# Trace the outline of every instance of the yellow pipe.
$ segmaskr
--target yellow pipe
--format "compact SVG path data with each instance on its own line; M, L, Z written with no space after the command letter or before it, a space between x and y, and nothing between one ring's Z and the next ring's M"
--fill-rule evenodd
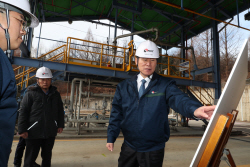
M83 51L84 52L97 54L101 54L101 53L89 51L80 49L70 48L72 50ZM114 57L118 57L123 58L123 56L116 56L103 53L102 55L110 56ZM127 49L126 47L125 49ZM123 49L124 49L124 48L123 47Z
M41 56L36 59L38 59L42 58L55 51L63 47L64 46L66 45L63 45L59 47Z
M121 69L125 70L125 59L126 49L124 49L123 60L123 68Z
M249 29L242 27L239 26L228 22L226 22L222 20L217 19L209 16L204 15L189 9L184 8L184 12L185 11L198 15L214 20L219 22L223 22L223 23L227 24L240 28L250 31L250 29ZM167 5L178 9L181 9L181 7L177 5L161 0L153 0L153 1Z
M23 74L22 77L22 81L23 83L24 76ZM25 71L25 66L23 66L23 71ZM22 91L23 84L21 85L21 89Z
M17 79L21 78L22 75L26 75L28 72L34 70L32 69L36 69L34 68L33 67L29 69L17 75L16 75L15 79Z
M97 42L85 40L72 37L68 37L68 38L81 41L91 43L102 45L113 47L119 48L123 49L123 47L116 46L114 45L110 45ZM126 49L128 49L127 47Z
M170 57L168 55L168 75L170 75Z
M103 50L103 46L102 44L101 49L100 62L100 69L102 66L102 56Z
M23 67L24 66L21 66L17 67L14 69L12 70L14 71L19 69Z

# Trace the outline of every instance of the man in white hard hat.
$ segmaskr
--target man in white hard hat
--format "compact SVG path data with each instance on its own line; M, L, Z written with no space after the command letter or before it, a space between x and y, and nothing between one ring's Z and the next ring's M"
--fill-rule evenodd
M40 148L41 148L42 163L41 166L46 167L50 167L51 165L52 150L54 145L55 137L57 134L62 132L64 127L64 112L63 105L60 94L57 90L57 88L51 85L52 75L51 70L45 67L42 67L37 70L36 74L37 80L37 85L29 87L23 99L19 110L18 127L18 132L20 136L26 139L26 149L24 163L24 167L32 167L38 155Z
M118 84L112 104L112 109L108 129L108 135L106 147L112 152L114 148L114 143L120 132L121 129L124 137L124 142L121 148L120 156L118 160L118 167L161 167L163 162L165 144L168 140L170 135L170 131L168 123L168 116L170 107L180 114L190 118L210 119L211 116L216 106L205 107L190 98L177 87L172 79L161 76L155 73L155 70L159 56L159 52L156 44L148 40L139 45L136 51L136 56L135 61L140 72L137 75Z
M0 166L5 167L7 166L12 143L14 134L14 128L15 124L17 107L16 96L16 86L14 73L11 64L8 59L8 58L4 52L5 50L9 57L11 50L18 49L22 41L22 36L26 34L26 27L34 27L38 25L38 21L36 17L30 12L30 6L28 0L0 0Z

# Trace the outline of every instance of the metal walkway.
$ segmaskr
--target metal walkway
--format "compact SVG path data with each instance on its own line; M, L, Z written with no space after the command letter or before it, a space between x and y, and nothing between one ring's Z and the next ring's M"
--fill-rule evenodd
M137 72L136 66L133 60L134 55L133 40L129 43L127 48L90 41L68 37L66 46L65 44L41 56L36 59L26 58L14 57L14 64L19 66L14 70L19 70L18 75L16 75L17 85L21 87L21 89L25 88L30 78L34 77L34 73L38 67L45 66L56 71L54 80L55 79L67 80L70 74L70 79L71 81L75 75L79 78L94 77L103 80L112 79L121 80L129 78ZM158 62L158 73L165 77L170 77L176 81L177 85L192 86L215 88L216 84L214 83L205 82L192 80L192 76L190 74L190 67L184 67L187 75L183 75L182 71L179 71L181 61L188 62L190 61L187 59L183 59L166 55L161 55L162 59L165 58L165 61ZM115 64L111 64L110 62L116 62ZM23 72L19 72L22 68Z

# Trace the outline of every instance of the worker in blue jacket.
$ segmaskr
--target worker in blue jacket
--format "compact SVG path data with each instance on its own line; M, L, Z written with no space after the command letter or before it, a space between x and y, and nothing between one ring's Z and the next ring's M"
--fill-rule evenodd
M168 121L168 116L170 107L182 115L191 118L210 119L211 116L216 106L202 106L197 102L191 99L188 95L184 93L177 87L172 79L161 76L155 73L155 70L159 56L159 52L156 44L148 40L139 45L136 51L136 55L135 62L140 72L139 74L118 84L112 105L112 109L108 129L108 135L106 147L112 152L114 148L114 143L120 132L121 129L124 137L124 142L121 148L120 156L118 160L118 167L161 167L163 162L165 143L169 140L170 132Z
M14 130L16 118L17 109L16 92L16 87L15 76L10 62L4 51L6 51L7 55L10 56L11 50L18 49L22 41L22 36L26 34L26 30L27 26L35 27L38 23L37 19L34 15L30 13L30 6L28 0L0 0L0 167L7 167L10 152L14 134Z

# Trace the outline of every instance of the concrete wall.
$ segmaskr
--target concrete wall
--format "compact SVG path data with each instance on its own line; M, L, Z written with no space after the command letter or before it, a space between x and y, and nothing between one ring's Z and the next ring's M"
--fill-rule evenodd
M246 121L250 122L250 86L248 83L245 88L242 96L238 105L237 109L239 112L237 117L237 121Z

